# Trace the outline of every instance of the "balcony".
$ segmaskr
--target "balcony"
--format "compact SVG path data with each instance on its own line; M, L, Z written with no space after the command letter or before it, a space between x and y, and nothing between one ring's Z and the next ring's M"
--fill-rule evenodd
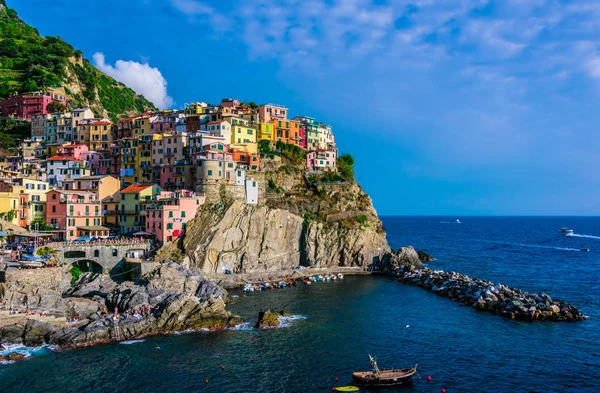
M166 152L165 154L164 152L164 157L172 157L174 156L174 152Z

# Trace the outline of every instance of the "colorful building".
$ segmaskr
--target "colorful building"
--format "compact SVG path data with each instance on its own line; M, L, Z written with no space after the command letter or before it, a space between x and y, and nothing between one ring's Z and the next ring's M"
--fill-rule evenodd
M52 226L55 230L60 231L60 237L65 240L72 240L82 237L106 237L110 234L108 228L102 226L102 220L101 203L93 192L75 191L67 191L51 190L46 195L47 206L46 219L47 225Z
M198 196L192 192L187 190L179 190L174 192L162 192L151 201L143 202L144 206L143 213L145 217L145 231L149 233L154 233L158 242L162 243L172 241L182 234L187 222L195 216L200 205L205 202L204 196Z
M67 156L53 156L47 160L47 180L51 187L62 189L64 185L70 183L64 183L65 180L75 180L80 177L90 176L90 168L85 165L84 161Z
M332 171L337 172L336 160L337 160L337 150L323 150L317 149L317 150L308 152L306 158L306 163L308 170L315 171Z
M289 111L287 107L281 105L273 104L266 104L258 107L258 114L260 122L265 123L270 123L273 119L282 120L286 120Z
M149 201L156 197L161 191L160 187L155 184L133 184L119 191L120 197L120 222L119 222L121 234L133 233L145 230L145 217L139 213L146 207L141 203L144 201Z
M35 115L43 115L49 113L48 109L48 105L54 102L60 103L66 107L68 106L66 98L64 95L56 94L49 92L28 92L14 95L0 102L0 115L3 117L9 117L26 120L30 120Z

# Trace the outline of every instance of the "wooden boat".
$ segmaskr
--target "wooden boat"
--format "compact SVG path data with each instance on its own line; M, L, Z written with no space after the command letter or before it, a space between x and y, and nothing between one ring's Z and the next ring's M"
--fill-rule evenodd
M373 386L391 386L395 385L408 384L412 383L412 379L417 371L417 364L412 368L408 368L388 370L380 370L377 365L377 362L369 354L369 358L371 363L372 371L360 372L353 372L353 379L355 383Z
M344 392L353 392L361 390L358 387L354 386L343 386L341 387L337 387L336 386L335 391Z

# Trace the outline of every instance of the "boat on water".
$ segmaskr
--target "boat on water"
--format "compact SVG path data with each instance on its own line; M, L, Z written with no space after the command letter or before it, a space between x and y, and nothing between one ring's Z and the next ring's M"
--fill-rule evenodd
M372 371L358 372L354 372L352 376L355 383L373 386L389 386L407 384L412 383L412 380L417 371L417 364L412 368L407 368L387 370L380 370L376 362L371 355L369 355Z
M339 273L338 276L339 279L343 279L344 277L345 276L341 273Z
M43 262L39 260L22 260L18 262L18 263L21 268L41 268L45 266Z
M244 292L254 292L255 288L254 287L251 283L246 283L243 289Z
M461 221L458 219L457 218L455 222L458 224L461 224Z
M563 228L559 229L559 232L563 233L567 235L571 235L575 232L571 229L566 227L561 227Z
M581 246L580 251L585 252L589 252L590 250L590 249L586 247L582 247Z
M358 387L354 386L343 386L341 387L337 387L336 386L335 391L342 392L353 392L361 390Z

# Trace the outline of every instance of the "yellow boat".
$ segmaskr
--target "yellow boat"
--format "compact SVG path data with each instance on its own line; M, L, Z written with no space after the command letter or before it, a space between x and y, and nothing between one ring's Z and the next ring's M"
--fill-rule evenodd
M342 392L353 392L361 390L358 387L354 386L344 386L342 387L336 387L335 391Z

